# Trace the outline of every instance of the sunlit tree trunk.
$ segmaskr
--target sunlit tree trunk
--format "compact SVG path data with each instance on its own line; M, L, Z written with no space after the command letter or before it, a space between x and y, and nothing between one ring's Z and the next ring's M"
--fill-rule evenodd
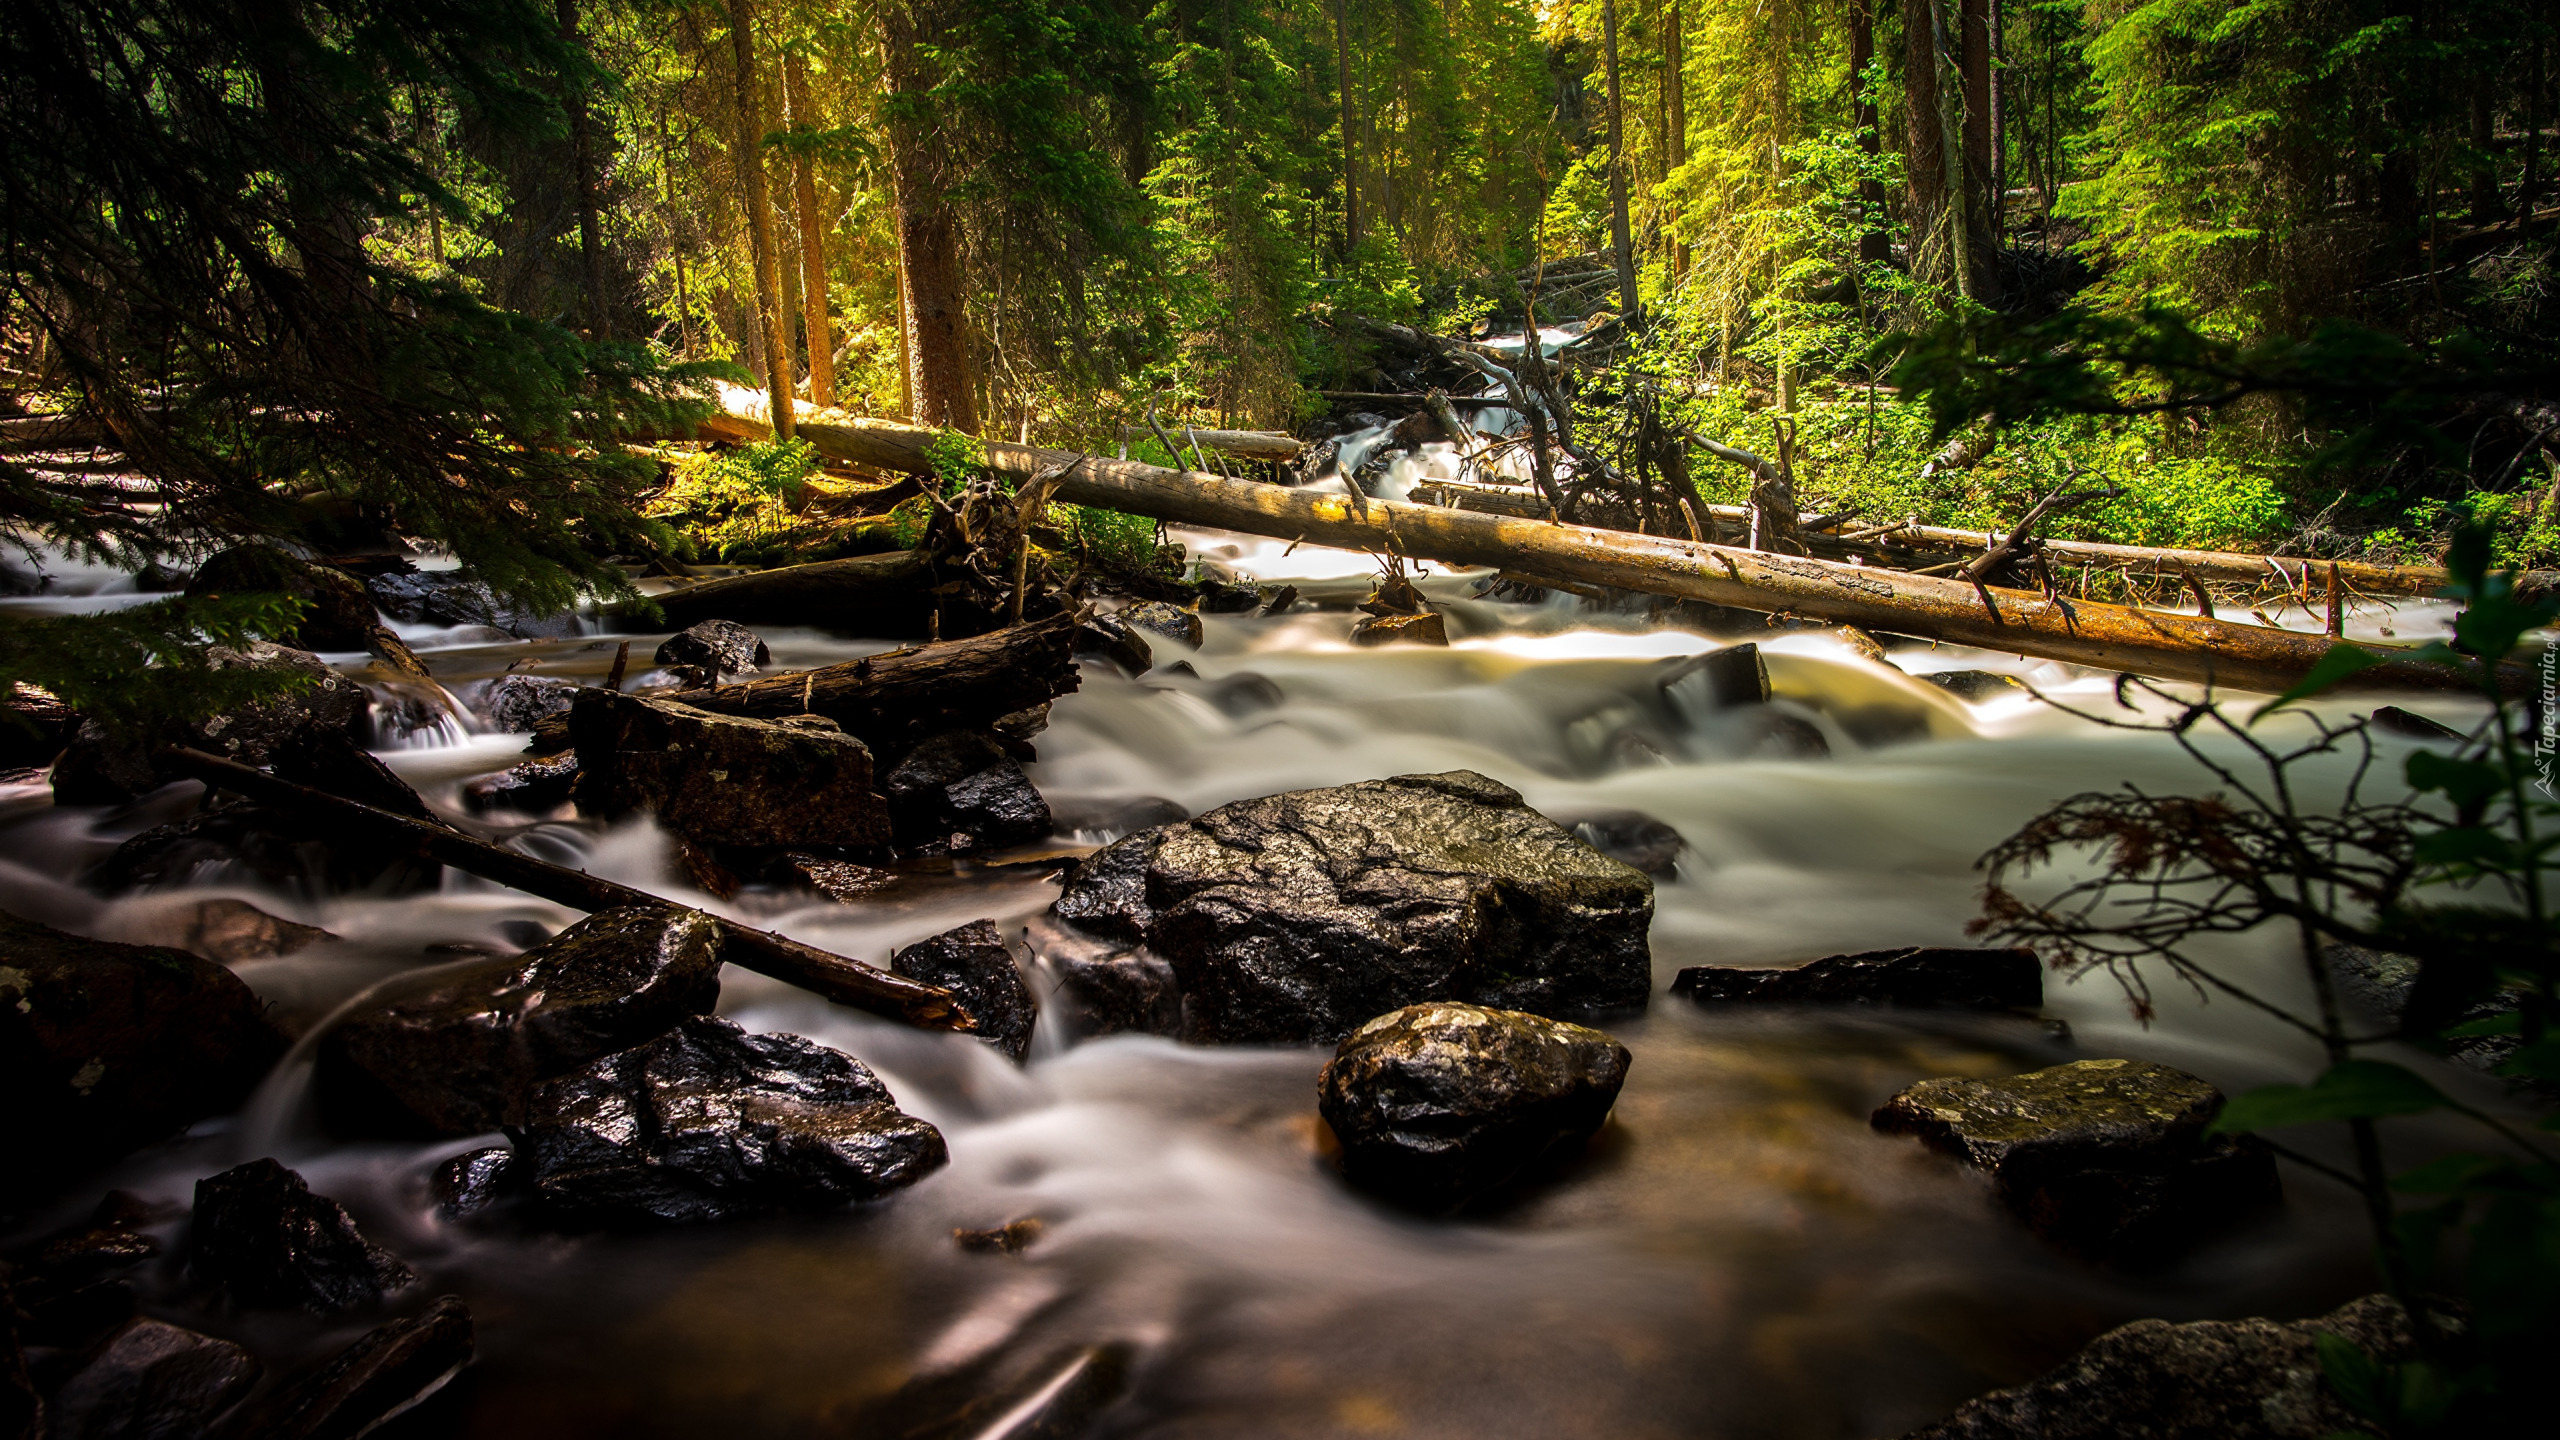
M942 144L923 108L932 85L920 48L931 40L913 5L894 0L881 6L887 86L892 102L887 125L909 363L913 420L916 424L976 434L979 424L968 359L968 325L961 279L958 227L948 205Z
M821 407L833 407L836 403L824 238L825 223L821 213L811 157L804 145L794 149L793 161L796 217L800 240L801 290L812 402ZM807 87L805 62L796 54L785 58L785 126L797 133L814 128Z
M1667 114L1667 145L1664 165L1666 181L1688 163L1685 93L1685 15L1681 4L1674 0L1666 12L1664 35L1665 51L1663 80ZM1673 251L1674 274L1685 276L1690 265L1690 248L1685 240L1676 243Z
M1987 304L1997 295L1997 240L1991 224L1987 0L1904 0L1906 135L1905 164L1913 270L1921 279L1951 284L1960 295ZM1980 32L1980 43L1967 43L1972 31ZM1968 64L1980 67L1980 75L1968 72Z
M1639 324L1642 318L1629 226L1625 162L1623 154L1618 50L1614 0L1603 0L1604 45L1607 85L1607 138L1610 162L1611 215L1612 237L1623 313L1630 325Z
M756 281L758 322L774 426L780 438L793 437L794 393L788 334L783 318L777 246L762 157L763 126L757 96L758 73L754 61L752 0L727 0L736 73L736 154Z
M1857 129L1861 151L1871 161L1880 157L1882 142L1880 118L1873 91L1867 84L1867 73L1876 58L1874 29L1876 0L1853 0L1851 15L1850 64L1854 101L1853 122ZM1860 261L1865 264L1890 263L1890 236L1880 223L1860 235ZM1869 176L1859 182L1859 200L1869 214L1881 220L1886 200L1882 182Z

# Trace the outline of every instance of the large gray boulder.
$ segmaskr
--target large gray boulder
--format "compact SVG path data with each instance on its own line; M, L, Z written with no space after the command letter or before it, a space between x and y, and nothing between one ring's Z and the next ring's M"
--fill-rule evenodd
M509 1128L524 1179L543 1200L565 1212L602 1219L686 1222L829 1208L876 1197L913 1183L946 1162L948 1149L935 1126L899 1110L886 1086L856 1060L797 1036L751 1035L716 1017L693 1017L658 1039L538 1086L527 1099L523 1122Z
M1341 1146L1343 1173L1353 1184L1401 1203L1434 1212L1455 1207L1515 1180L1547 1158L1578 1146L1605 1122L1632 1062L1629 1050L1601 1031L1534 1015L1451 1002L1412 1005L1369 1021L1344 1041L1319 1077L1319 1110Z
M595 914L519 956L488 961L446 974L426 989L369 1004L336 1024L320 1043L317 1081L326 1111L348 1128L467 1135L494 1130L522 1115L524 1097L536 1084L661 1035L687 1016L711 1012L719 997L721 930L707 915L671 907L630 907Z
M2225 1103L2222 1092L2198 1077L2162 1065L2119 1059L2086 1060L2001 1079L1939 1078L1913 1084L1874 1112L1872 1123L1880 1131L1909 1134L1990 1174L1998 1198L2046 1240L2091 1258L2133 1266L2163 1262L2207 1231L2279 1198L2279 1184L2270 1153L2252 1137L2207 1136L2204 1131Z
M609 815L648 809L667 831L709 845L879 847L891 840L887 807L875 792L872 753L862 741L817 715L770 721L716 714L672 701L638 698L600 689L581 690L571 711L570 727L579 765L576 799L584 810Z
M249 668L299 682L300 689L233 712L166 726L147 734L109 731L94 720L85 722L55 764L53 784L57 803L68 805L120 804L159 787L171 778L154 764L153 752L168 745L194 748L253 766L266 766L303 748L314 735L332 731L341 739L361 739L367 728L368 697L362 687L338 674L313 654L257 640L243 649L215 647L206 651L206 662L215 670Z
M1527 807L1517 792L1475 772L1457 771L1287 793L1229 804L1192 819L1132 834L1083 861L1053 908L1058 918L1101 937L1144 946L1170 963L1181 989L1185 1037L1207 1043L1331 1043L1385 1010L1443 998L1551 1015L1644 1004L1650 988L1651 881Z

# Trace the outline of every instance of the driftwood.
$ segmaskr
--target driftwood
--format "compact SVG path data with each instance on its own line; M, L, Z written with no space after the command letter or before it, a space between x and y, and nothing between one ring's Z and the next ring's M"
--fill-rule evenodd
M1796 556L1780 556L1691 541L1461 512L1400 502L1370 501L1362 515L1347 498L1089 456L1058 489L1057 499L1186 523L1455 564L1517 568L1566 580L1823 620L2104 669L2256 690L2282 690L2304 677L2332 645L2328 637L2262 626L2000 589L1983 592L1951 580ZM880 422L802 421L797 432L827 454L884 468L916 471L935 432ZM2388 657L2349 682L2365 689L2464 687L2475 680L2446 666ZM987 449L992 467L1023 476L1076 461L1074 454L992 442ZM2399 647L2372 645L2387 657Z
M342 827L361 832L367 839L569 907L593 912L622 907L681 908L658 896L498 847L437 823L399 815L281 779L233 761L191 749L171 749L158 757L169 769L334 831ZM713 914L724 935L724 960L807 990L832 1001L928 1030L975 1031L975 1022L948 991L907 980L848 958Z

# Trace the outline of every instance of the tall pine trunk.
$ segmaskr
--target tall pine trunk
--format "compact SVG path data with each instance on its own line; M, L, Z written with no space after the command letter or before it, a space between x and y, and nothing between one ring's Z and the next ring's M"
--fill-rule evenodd
M810 156L804 144L795 147L793 158L796 222L800 240L801 290L812 401L820 408L832 408L836 402L831 329L828 316L824 225ZM798 133L812 128L812 114L807 91L805 62L793 54L785 58L785 125L801 140L808 138Z
M1664 164L1666 181L1688 163L1685 93L1685 15L1679 0L1673 0L1667 11L1665 23L1664 83L1666 98L1668 141ZM1674 275L1686 276L1690 262L1690 248L1685 240L1674 244Z
M1912 269L1920 279L1952 285L1962 296L1987 304L1997 301L1997 242L1990 174L1987 0L1904 0L1906 135L1906 174Z
M566 95L578 202L578 219L590 333L599 340L608 336L610 325L599 224L599 189L591 118L584 83L572 81ZM564 40L583 49L576 0L558 0L554 11Z
M977 434L979 423L968 361L968 326L961 275L958 225L949 208L942 148L926 108L932 83L921 48L935 39L934 29L908 0L893 0L881 8L886 76L891 99L887 123L913 419L919 425Z
M1357 249L1363 233L1359 188L1351 58L1347 21L1347 0L1334 0L1334 13L1343 158L1343 181L1345 196L1345 256Z
M1622 146L1621 101L1617 36L1614 0L1602 0L1607 88L1607 141L1609 149L1612 239L1623 314L1630 326L1641 324L1642 316L1634 263L1628 211L1626 172Z
M764 365L776 435L787 440L794 434L794 390L788 333L783 316L777 246L762 154L763 125L757 96L758 78L752 38L753 0L728 0L736 74L736 151L743 201L747 211L751 257L756 273L758 327L763 341Z
M1867 85L1867 72L1876 59L1874 29L1876 0L1852 0L1849 64L1854 98L1853 119L1861 152L1871 161L1880 158L1882 142L1880 117L1873 90ZM1858 192L1862 208L1879 223L1860 234L1859 257L1862 264L1889 264L1891 257L1891 238L1881 223L1886 202L1883 184L1871 175L1859 181Z

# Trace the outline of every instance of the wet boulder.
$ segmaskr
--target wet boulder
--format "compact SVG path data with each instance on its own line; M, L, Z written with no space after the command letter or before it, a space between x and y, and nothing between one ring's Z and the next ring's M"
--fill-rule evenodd
M711 1012L718 999L722 931L707 915L671 907L632 907L597 913L518 956L475 964L442 975L424 990L369 1003L334 1026L320 1043L316 1078L325 1111L347 1129L465 1135L491 1131L521 1116L525 1095L538 1083L663 1034L687 1016Z
M1341 1168L1351 1184L1429 1212L1451 1209L1516 1180L1543 1161L1579 1146L1604 1123L1627 1076L1631 1053L1602 1031L1524 1013L1451 1002L1430 1002L1375 1017L1345 1039L1319 1077L1319 1111L1342 1147Z
M875 791L872 753L864 743L816 715L771 721L715 714L669 700L642 699L595 688L580 691L569 721L580 770L575 797L583 809L608 816L648 809L667 831L710 845L875 847L890 841L889 814Z
M256 1360L242 1346L148 1318L133 1318L115 1331L58 1387L47 1406L47 1435L55 1440L134 1440L201 1435L213 1429L212 1421L250 1389L261 1370Z
M1829 956L1794 967L1695 966L1681 969L1670 988L1704 1005L1794 1003L1986 1010L2035 1009L2042 1005L2042 965L2033 951L2021 948L1907 947Z
M660 643L653 655L654 663L678 672L690 686L716 684L728 677L748 675L770 662L770 653L764 641L748 627L731 620L709 619L698 623Z
M270 1158L250 1162L197 1182L190 1235L190 1271L198 1280L220 1287L234 1302L249 1308L299 1308L322 1314L369 1305L415 1281L415 1273L394 1256L366 1241L341 1205L311 1191L299 1174Z
M580 624L574 612L542 614L519 609L498 599L489 587L467 570L395 572L371 577L365 582L369 595L382 612L404 622L452 626L482 626L497 629L523 639L562 638L579 634Z
M297 648L318 651L357 651L366 649L379 616L364 583L341 570L304 561L266 544L248 544L215 554L200 566L185 587L189 596L274 592L292 596L305 602L306 609L292 630L278 639Z
M1449 643L1444 618L1437 611L1410 614L1366 615L1354 625L1350 637L1353 644L1365 647L1393 644L1419 644L1445 646Z
M499 1145L470 1151L445 1160L430 1174L429 1191L439 1215L448 1220L467 1218L492 1208L507 1195L513 1175L513 1151Z
M1143 945L1170 964L1181 988L1185 1037L1207 1043L1319 1043L1337 1041L1373 1015L1422 1001L1448 999L1551 1015L1645 1003L1650 987L1648 932L1653 908L1652 883L1641 873L1595 850L1526 805L1517 792L1474 772L1458 771L1294 792L1243 801L1124 838L1080 863L1053 908L1059 918L1101 937Z
M78 731L83 717L48 692L21 681L13 684L7 696L0 696L0 772L39 769L51 764Z
M1163 639L1172 640L1195 649L1204 643L1205 630L1198 612L1161 601L1145 601L1127 606L1116 613L1116 618L1125 625Z
M1602 853L1656 878L1668 878L1676 874L1678 858L1686 844L1676 828L1636 811L1604 811L1565 823L1574 835Z
M20 1194L240 1105L284 1051L284 1040L268 1021L261 1003L231 971L181 950L93 941L0 912L0 1094L0 1154L9 1157L0 1194Z
M580 687L568 681L555 677L526 674L507 674L490 683L477 702L478 714L494 730L506 733L531 733L542 720L569 712Z
M2326 1379L2318 1343L2322 1336L2339 1336L2387 1366L2416 1358L2415 1337L2406 1312L2390 1297L2372 1294L2318 1318L2284 1323L2259 1318L2178 1324L2147 1318L2107 1331L2057 1368L2034 1380L1973 1399L1945 1419L1908 1433L1903 1440L2311 1440L2368 1433L2368 1422L2347 1407Z
M465 784L462 794L465 808L480 814L501 810L537 815L547 814L572 800L580 770L575 753L523 761L498 774L479 777Z
M314 736L332 732L351 740L361 737L367 725L367 692L309 653L256 640L243 649L215 647L206 652L207 663L216 670L251 669L294 688L260 702L203 719L172 724L150 735L110 732L93 720L84 723L55 765L54 788L57 803L68 805L122 804L169 781L151 759L157 748L183 745L253 766L266 766L307 744Z
M230 965L293 954L320 943L339 939L325 929L285 920L236 897L216 897L181 904L148 917L139 933L129 929L124 934L131 940L169 944L215 962Z
M1060 835L1116 840L1141 829L1177 822L1189 818L1191 811L1177 802L1158 796L1122 797L1051 797L1047 797L1051 808L1053 831Z
M695 1016L660 1038L539 1086L529 1096L522 1124L508 1127L527 1181L544 1201L568 1214L607 1220L706 1221L790 1211L817 1211L880 1196L914 1182L947 1162L947 1147L935 1126L899 1110L886 1086L855 1059L792 1035L749 1035L727 1021Z
M2001 1202L2046 1240L2088 1258L2136 1267L2160 1263L2219 1225L2275 1201L2281 1193L2271 1154L2252 1137L2207 1136L2205 1130L2225 1102L2221 1092L2198 1077L2164 1066L2119 1058L2074 1062L2000 1080L1945 1078L1922 1081L1899 1093L1873 1114L1872 1124L1883 1132L1917 1135L1926 1145L1986 1171Z
M893 974L950 991L977 1022L979 1037L1019 1062L1026 1055L1038 1013L1038 1006L997 928L991 921L978 920L898 950L889 966Z
M475 1345L474 1324L468 1308L455 1296L442 1296L420 1314L388 1322L359 1338L314 1372L255 1399L228 1431L260 1440L332 1440L363 1435L438 1391L473 1360Z
M900 850L922 853L963 852L995 848L1047 836L1052 828L1051 810L997 737L982 731L958 731L928 738L900 759L882 778L882 789Z
M1134 677L1147 673L1153 666L1152 651L1142 633L1116 615L1093 615L1079 622L1073 638L1073 651L1079 657L1095 657L1105 660L1127 676Z

